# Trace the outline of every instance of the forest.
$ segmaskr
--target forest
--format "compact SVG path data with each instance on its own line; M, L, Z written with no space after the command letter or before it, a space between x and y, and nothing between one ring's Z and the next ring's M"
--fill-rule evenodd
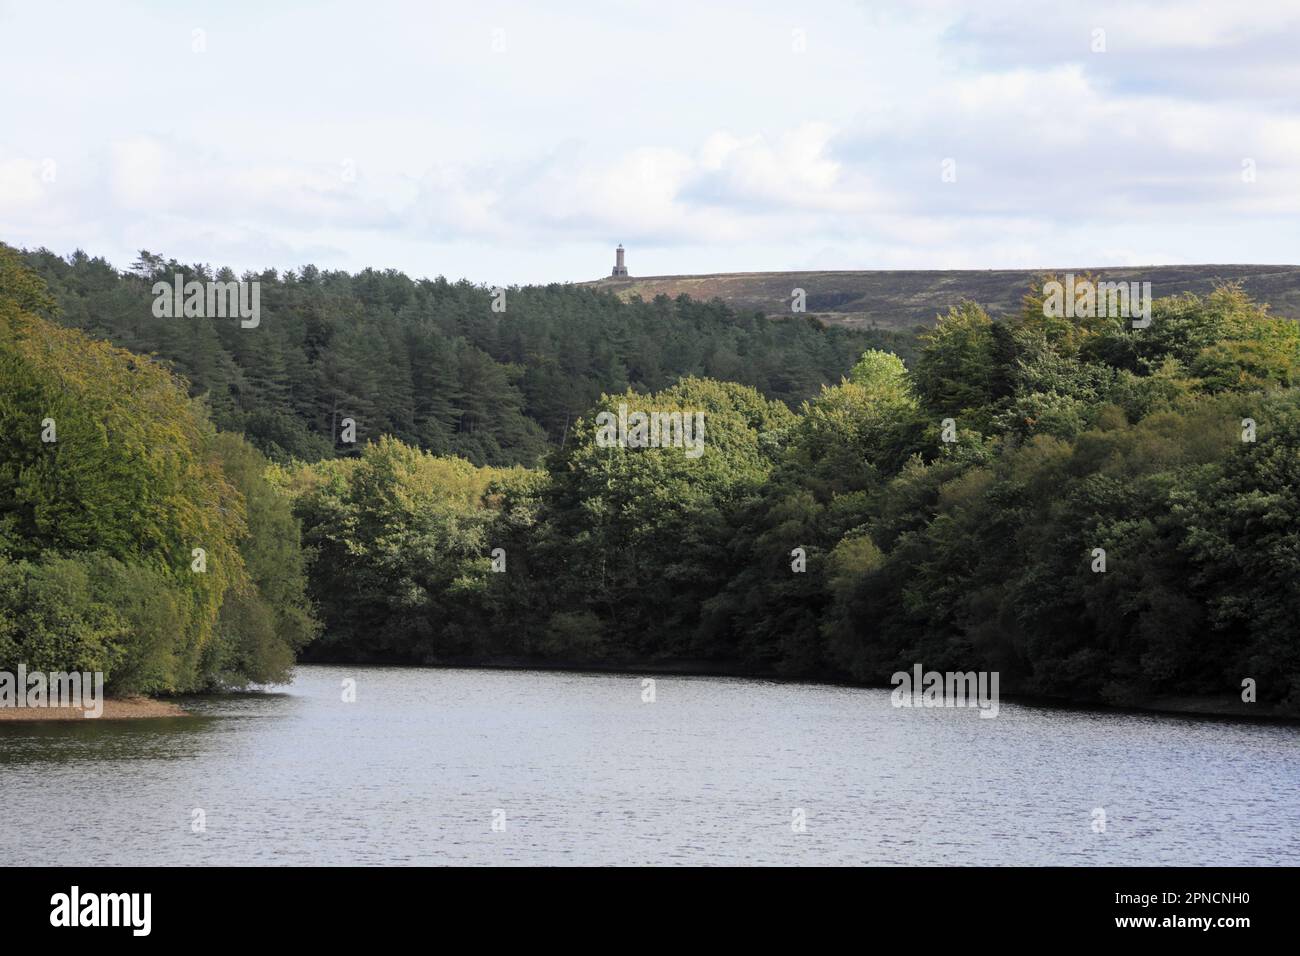
M626 304L607 293L570 285L506 289L496 312L491 290L465 281L413 280L396 271L328 272L311 266L282 274L272 271L241 276L202 264L185 265L144 252L124 274L103 260L78 253L65 259L42 249L25 255L26 264L43 278L61 307L56 321L139 354L151 355L188 382L190 394L202 397L217 428L240 433L268 457L279 462L353 455L364 442L387 435L437 454L460 456L480 465L535 464L604 393L665 388L687 374L740 382L790 404L812 397L823 383L835 380L865 348L876 347L906 353L912 338L896 332L826 329L806 318L777 322L682 297ZM187 322L154 315L151 289L156 281L172 283L177 274L199 281L255 280L260 283L261 317L258 329L243 329L238 321ZM356 442L341 441L343 418L356 422Z
M582 287L508 288L505 312L493 312L491 290L464 282L413 281L396 272L260 274L262 322L153 317L148 287L172 272L234 278L144 255L125 273L98 259L0 248L0 664L105 670L118 691L170 692L282 680L293 660L647 667L683 663L744 673L880 684L919 661L936 670L999 670L1004 693L1125 705L1164 695L1233 695L1250 679L1262 701L1300 714L1300 325L1274 316L1235 286L1155 300L1149 328L1122 319L1045 317L1041 280L1027 290L1021 312L995 321L976 303L960 302L917 334L849 332L795 317L779 321L687 299L624 302ZM625 405L646 412L705 414L704 449L610 447L597 440L597 417ZM357 442L340 440L342 418L357 422Z

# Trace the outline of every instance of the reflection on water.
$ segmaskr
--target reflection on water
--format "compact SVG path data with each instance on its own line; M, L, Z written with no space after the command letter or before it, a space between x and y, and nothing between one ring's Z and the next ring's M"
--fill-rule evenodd
M887 691L731 679L658 677L655 703L643 703L640 676L529 672L304 666L287 692L199 698L184 703L195 718L0 725L0 861L6 864L374 864L389 863L550 864L1300 864L1300 730L1293 726L1043 709L1003 702L997 719L979 719L975 710L893 709ZM342 702L343 679L357 679L357 702ZM1105 809L1105 833L1093 833L1094 809ZM192 832L193 810L204 810L206 832ZM806 815L806 832L792 832L796 809ZM505 831L492 830L494 810L504 810Z

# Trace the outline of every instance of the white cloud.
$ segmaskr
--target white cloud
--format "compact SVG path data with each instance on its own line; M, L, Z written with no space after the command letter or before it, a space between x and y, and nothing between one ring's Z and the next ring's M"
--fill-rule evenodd
M34 205L44 197L45 193L41 180L41 163L32 159L15 157L8 159L0 159L0 213Z
M63 12L39 4L9 8L0 51L15 80L6 93L0 166L0 239L68 251L79 245L124 265L141 245L168 255L247 268L271 265L381 266L505 281L576 280L606 272L606 247L623 240L635 273L812 267L987 267L1142 261L1295 261L1300 258L1300 121L1293 98L1300 85L1300 8L1293 3L1125 2L1044 5L1026 0L859 4L830 0L794 10L773 0L717 4L631 2L600 18L554 14L506 0L450 8L376 0L364 19L342 2L300 9L204 9L207 53L190 50L193 11L136 3L114 12L86 2ZM506 29L507 52L492 54L489 35L498 24ZM940 161L956 159L958 182L941 182ZM1088 48L1095 27L1107 31L1107 53ZM795 27L808 36L805 54L790 48ZM1240 176L1246 158L1256 163L1253 183ZM58 166L57 179L43 176L47 156Z

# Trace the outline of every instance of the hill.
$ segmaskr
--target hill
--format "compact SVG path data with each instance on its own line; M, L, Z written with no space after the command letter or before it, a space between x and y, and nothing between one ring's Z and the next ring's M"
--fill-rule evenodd
M1188 292L1204 295L1223 282L1237 281L1254 300L1269 303L1276 315L1300 320L1300 265L1201 265L1041 270L913 270L766 272L612 278L599 279L587 284L627 299L637 295L648 301L661 294L674 298L683 293L703 302L716 298L737 310L756 310L770 316L790 314L792 289L801 288L806 292L807 312L829 324L860 328L909 329L918 324L933 324L935 317L963 298L979 302L994 317L1016 310L1031 280L1045 273L1088 275L1111 281L1151 281L1153 297L1162 297Z
M772 321L716 303L687 301L630 303L591 288L560 284L510 289L505 312L494 311L491 290L465 281L415 280L394 270L323 271L311 266L281 273L271 269L244 277L259 282L261 313L256 329L235 321L189 321L154 315L152 285L182 273L192 279L234 281L234 273L200 264L184 264L144 252L128 272L79 251L65 259L43 249L22 253L23 262L44 280L58 305L57 322L138 353L152 355L187 381L221 430L239 432L275 461L356 455L365 441L386 434L436 454L463 456L480 465L534 464L554 446L563 445L572 426L605 393L660 390L689 375L739 382L794 407L837 381L868 348L886 348L909 359L915 346L911 334L833 327L802 320ZM344 418L356 424L355 442L344 440Z

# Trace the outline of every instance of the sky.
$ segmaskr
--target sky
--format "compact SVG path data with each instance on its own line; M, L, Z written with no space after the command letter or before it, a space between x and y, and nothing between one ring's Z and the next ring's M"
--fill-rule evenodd
M79 248L126 269L142 249L174 259L235 268L381 268L502 285L590 279L609 274L620 241L632 275L839 269L1055 268L1200 263L1300 263L1300 2L1033 2L1022 0L871 2L458 2L65 2L0 0L0 242L68 254Z

